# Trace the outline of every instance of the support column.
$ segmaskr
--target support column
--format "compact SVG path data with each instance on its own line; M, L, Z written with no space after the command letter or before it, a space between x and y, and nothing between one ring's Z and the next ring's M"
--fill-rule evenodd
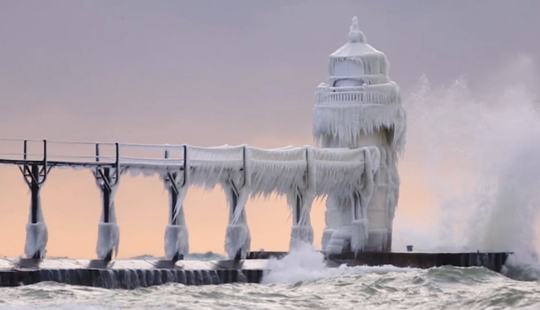
M226 182L222 186L225 192L228 201L229 209L229 223L227 228L225 244L225 250L229 258L238 261L246 257L250 249L251 238L249 228L247 222L247 216L245 210L245 205L249 197L251 185L247 162L246 147L243 147L243 165L240 176L236 178L231 174Z
M323 250L329 253L335 254L352 251L356 253L369 247L369 227L368 210L377 187L375 180L375 176L378 171L380 163L380 153L378 147L365 147L363 150L363 161L364 159L363 171L360 182L351 192L342 194L334 193L328 196L327 202L326 227L323 234Z
M293 194L289 195L289 205L293 207L293 223L290 240L290 250L297 248L305 244L312 245L313 243L313 230L310 219L310 212L315 195L306 191L301 191L297 187Z
M185 256L189 253L189 237L188 230L186 225L183 204L189 185L189 168L187 158L187 146L184 146L184 164L180 172L169 172L162 178L165 186L169 193L169 220L165 232L165 251L166 259L173 261L183 260ZM167 150L165 151L165 158L169 158Z
M33 162L19 166L19 167L30 190L31 194L31 198L30 213L26 228L25 256L29 258L40 259L45 257L46 251L46 247L48 240L48 231L44 219L41 206L40 194L40 190L45 182L51 167L47 163L47 143L44 139L43 144L43 149L44 157L42 162ZM25 139L24 144L24 160L27 160L27 142Z
M306 148L306 170L304 176L304 185L302 190L296 185L288 196L288 203L293 211L293 224L291 232L290 245L290 250L301 246L305 244L312 245L313 243L313 229L311 225L310 216L313 201L315 197L315 175L311 169L309 148Z
M353 192L352 196L353 210L353 214L351 246L351 250L357 253L364 250L364 248L368 245L369 235L369 227L368 210L377 187L376 180L376 173L378 172L380 163L380 150L376 147L366 147L364 150L364 170L362 184L363 185L361 189Z
M112 168L110 164L96 167L93 172L96 180L96 183L102 194L102 212L98 229L98 239L96 248L96 252L98 259L106 261L112 260L113 254L117 256L119 245L119 228L116 217L114 202L114 198L116 194L120 175L119 162L119 146L116 142L116 161ZM96 144L96 161L99 161L99 144Z

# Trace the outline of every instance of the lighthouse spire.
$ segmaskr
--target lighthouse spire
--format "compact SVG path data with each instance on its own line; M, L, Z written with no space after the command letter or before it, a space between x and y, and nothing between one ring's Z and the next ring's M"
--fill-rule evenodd
M366 42L366 38L364 34L360 31L358 23L358 19L355 15L352 20L352 22L348 36L350 42Z

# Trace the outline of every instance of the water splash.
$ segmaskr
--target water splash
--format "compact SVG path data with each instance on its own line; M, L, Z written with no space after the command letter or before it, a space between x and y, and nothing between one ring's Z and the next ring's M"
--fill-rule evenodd
M260 284L293 283L311 281L363 274L384 274L394 272L408 272L418 269L410 268L401 268L389 265L384 266L369 267L365 266L349 267L343 264L337 268L328 268L323 254L316 250L310 245L305 244L293 249L287 255L280 259L271 258L265 267L266 271Z
M531 57L521 56L503 68L483 87L469 88L466 78L459 78L448 86L433 88L425 75L420 80L417 90L404 101L408 111L409 132L406 158L401 164L401 170L412 171L423 176L423 192L430 196L430 203L438 208L430 209L424 206L425 212L432 212L440 221L427 225L410 224L411 219L398 211L395 222L396 247L404 247L404 243L414 243L416 248L427 250L466 251L511 251L525 253L522 257L536 257L536 226L540 202L540 117L538 113L538 78L534 61ZM402 184L407 182L407 175L403 173ZM408 203L402 200L400 206Z

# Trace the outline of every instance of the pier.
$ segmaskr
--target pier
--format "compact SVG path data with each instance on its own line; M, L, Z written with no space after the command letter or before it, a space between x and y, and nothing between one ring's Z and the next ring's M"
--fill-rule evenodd
M218 261L194 261L182 260L188 252L187 230L178 229L186 225L181 203L189 185L212 187L222 180L229 182L234 170L242 176L238 185L229 187L228 203L231 211L230 227L239 206L240 190L257 178L259 183L271 184L272 188L250 187L250 191L281 191L287 194L287 187L278 181L286 170L297 168L301 175L312 173L313 182L320 185L318 194L324 194L363 176L354 173L350 168L355 166L360 173L366 161L365 150L327 150L332 153L328 161L308 147L267 150L256 149L248 146L204 148L181 145L126 144L118 143L5 140L0 140L0 147L3 151L11 148L1 144L10 144L14 152L0 152L0 164L18 166L30 190L30 213L27 228L26 258L0 258L0 286L16 286L49 281L77 285L111 288L133 289L173 282L191 285L237 283L260 283L266 270L268 259L284 257L288 252L250 252L244 240L236 240L229 236L225 241L230 260ZM41 206L40 191L53 169L67 168L89 170L94 176L102 196L102 214L95 260L46 259L47 236L44 215L47 206ZM161 175L170 197L170 223L165 230L165 260L113 260L113 254L119 242L114 206L114 194L121 178L127 172L136 175L140 173ZM342 253L325 254L328 267L365 265L369 266L392 265L400 267L428 268L446 265L465 267L481 266L500 273L509 253L456 253L378 252L346 251ZM302 212L310 211L310 206L303 203L301 186L296 186L292 200L295 223L300 223ZM349 180L341 174L333 179L324 173L325 181L335 185L326 185L321 181L317 182L316 177L325 172L324 165L352 174ZM257 160L264 161L263 165L268 165L268 160L275 160L271 167L275 172L264 175L256 173ZM80 155L71 155L85 149L92 149L94 154ZM291 248L303 239L296 239L293 226ZM162 155L153 157L141 155L147 151ZM39 152L30 152L30 147L39 148ZM313 167L324 166L318 172ZM102 229L110 224L114 229ZM288 182L294 183L296 179L292 178ZM102 151L108 147L108 154ZM50 152L55 148L60 152Z
M266 269L268 259L283 257L288 252L250 252L246 260L237 262L233 260L219 261L184 261L173 263L169 261L151 260L120 260L107 263L99 260L39 259L0 259L0 286L9 287L33 284L48 281L73 285L97 287L112 289L132 289L160 285L168 283L177 283L187 285L215 285L231 283L260 283L265 273L270 271ZM507 258L510 253L360 253L356 255L352 254L346 255L334 255L327 257L327 267L338 267L343 264L350 266L369 266L392 265L399 267L428 268L450 265L460 267L470 267L477 266L500 272Z

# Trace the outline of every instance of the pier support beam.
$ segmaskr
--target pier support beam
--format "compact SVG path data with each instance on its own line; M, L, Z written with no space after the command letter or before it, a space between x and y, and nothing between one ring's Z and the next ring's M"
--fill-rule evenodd
M119 240L120 233L115 211L114 200L117 190L120 176L119 161L119 146L116 142L116 161L112 168L110 163L97 168L93 171L97 185L101 192L102 196L102 212L98 229L98 239L96 249L98 259L106 261L112 260L113 254L118 254ZM96 146L96 160L99 161L99 143Z
M330 254L339 254L351 251L355 253L361 252L368 246L371 236L369 233L369 227L368 210L377 188L376 177L380 163L380 154L378 148L374 148L364 149L364 165L359 188L349 193L333 193L329 195L327 201L326 222L327 226L324 231L322 240L323 250Z
M311 193L303 192L303 193L297 190L295 194L288 197L289 203L293 208L293 224L290 239L290 250L298 247L304 244L313 244L313 230L310 219L310 214L312 203L315 197Z
M245 209L245 205L249 197L251 184L246 161L246 146L243 149L243 167L238 175L231 173L228 180L222 186L225 192L228 201L229 209L229 223L227 227L225 245L225 250L229 258L237 261L245 259L250 249L251 239L249 228L247 222L247 217Z
M46 247L48 240L48 231L44 219L41 205L40 190L45 182L50 169L50 168L47 164L47 143L44 139L43 144L43 151L44 157L42 162L37 162L29 164L20 165L19 167L30 190L31 194L30 215L26 227L25 255L29 258L40 259L45 257ZM27 160L27 141L24 141L24 159Z
M166 259L175 262L179 260L183 260L185 256L189 253L189 236L184 213L183 204L189 185L189 170L187 158L187 146L184 146L184 164L181 171L173 172L169 172L162 178L165 186L169 193L169 220L165 232L165 251ZM166 150L164 158L168 158L168 153Z
M306 171L304 177L304 186L301 188L297 186L287 196L288 203L293 212L293 223L290 240L290 248L291 250L304 244L313 244L313 230L310 219L310 214L313 201L315 198L315 175L311 169L309 149L306 149Z

